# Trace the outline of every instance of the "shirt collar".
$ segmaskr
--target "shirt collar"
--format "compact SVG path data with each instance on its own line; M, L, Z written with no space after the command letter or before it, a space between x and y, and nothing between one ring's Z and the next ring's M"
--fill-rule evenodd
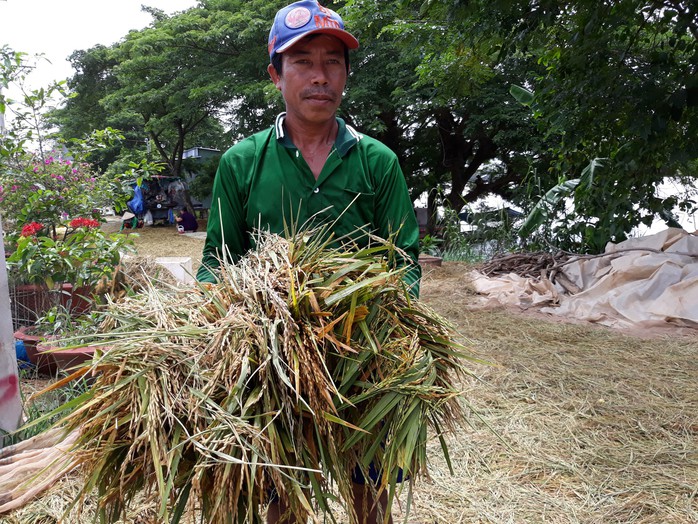
M340 157L344 156L350 151L353 146L363 139L364 135L355 130L353 127L345 123L343 119L336 117L338 125L338 133L335 143L335 147ZM296 148L285 131L284 124L286 113L282 112L277 116L274 127L276 138L284 147L291 148Z

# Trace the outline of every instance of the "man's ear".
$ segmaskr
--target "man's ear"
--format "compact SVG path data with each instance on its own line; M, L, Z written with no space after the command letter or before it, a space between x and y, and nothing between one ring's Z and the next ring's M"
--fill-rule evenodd
M280 84L281 78L280 76L272 64L268 64L267 70L273 83L274 83L277 88L277 89L281 89Z

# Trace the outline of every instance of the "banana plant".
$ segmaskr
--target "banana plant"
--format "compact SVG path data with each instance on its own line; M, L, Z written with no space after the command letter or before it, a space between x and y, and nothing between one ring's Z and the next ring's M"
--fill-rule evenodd
M573 198L577 190L587 190L591 188L594 182L594 178L598 170L602 169L607 158L594 158L582 172L581 177L562 181L547 191L545 195L538 201L526 218L519 230L519 236L525 238L531 235L534 231L553 217L555 209L561 200L568 198Z

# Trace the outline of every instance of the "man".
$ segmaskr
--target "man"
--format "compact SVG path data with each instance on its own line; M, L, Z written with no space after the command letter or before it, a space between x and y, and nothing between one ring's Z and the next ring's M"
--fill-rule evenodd
M283 234L288 224L331 224L335 239L348 235L358 245L367 245L366 230L382 238L392 237L407 257L399 257L398 264L408 266L404 279L414 295L418 295L421 272L417 261L419 241L418 226L405 181L395 154L378 141L359 133L336 116L349 71L348 50L358 48L358 40L346 31L339 15L311 0L303 0L287 6L277 12L268 40L270 63L268 70L271 79L284 98L286 111L278 116L273 127L245 139L228 150L221 158L213 189L213 198L202 263L197 276L199 280L212 282L221 257L229 254L234 261L254 246L251 231L260 228ZM364 522L377 522L376 508L362 476L355 474L355 509ZM278 502L271 502L268 512L268 522L277 522L285 511Z

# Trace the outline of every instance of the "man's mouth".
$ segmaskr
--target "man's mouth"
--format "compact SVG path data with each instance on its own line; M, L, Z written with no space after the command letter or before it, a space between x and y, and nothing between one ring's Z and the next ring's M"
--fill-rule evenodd
M334 102L335 98L332 94L328 93L323 93L311 92L306 94L305 94L304 98L312 100Z

